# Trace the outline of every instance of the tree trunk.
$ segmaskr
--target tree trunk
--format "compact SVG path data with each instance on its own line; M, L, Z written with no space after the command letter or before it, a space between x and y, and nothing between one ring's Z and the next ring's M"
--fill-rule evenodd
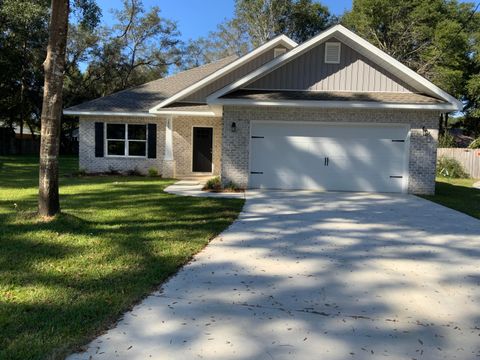
M69 0L51 0L51 16L49 30L49 38L46 59L44 63L45 77L43 101L41 119L41 135L39 181L39 216L52 216L60 212L58 184L58 164L60 133L60 122L62 107L62 95L65 64L67 34L68 28Z

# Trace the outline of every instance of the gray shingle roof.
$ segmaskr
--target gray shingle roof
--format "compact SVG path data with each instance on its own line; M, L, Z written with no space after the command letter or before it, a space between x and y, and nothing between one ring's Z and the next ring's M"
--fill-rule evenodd
M377 102L399 104L442 104L446 102L423 94L402 92L352 92L302 91L281 91L259 90L238 90L221 97L223 98L267 101L288 100L332 101L360 101Z
M147 113L149 109L153 107L165 99L195 83L224 67L238 58L233 55L208 64L187 70L168 77L156 80L100 98L77 105L64 110L70 111L89 112L143 112Z

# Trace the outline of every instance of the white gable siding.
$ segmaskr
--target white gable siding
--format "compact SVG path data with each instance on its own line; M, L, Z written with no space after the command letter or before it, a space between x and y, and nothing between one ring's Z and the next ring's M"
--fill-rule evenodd
M274 58L274 49L272 49L253 59L234 71L233 71L218 79L212 83L198 90L182 100L184 102L200 102L204 103L207 96L240 78L253 71L267 62ZM280 46L275 47L278 48L287 48Z
M324 91L359 91L412 92L411 88L406 84L345 44L341 43L340 64L325 64L325 41L304 54L250 84L245 88L252 89L301 90ZM329 38L327 42L341 42L334 38Z

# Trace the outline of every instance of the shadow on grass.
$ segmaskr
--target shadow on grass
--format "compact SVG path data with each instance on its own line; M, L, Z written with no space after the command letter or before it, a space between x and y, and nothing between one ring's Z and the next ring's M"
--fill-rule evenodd
M0 326L0 358L29 359L61 358L105 328L133 304L149 293L186 262L235 219L243 204L243 200L184 198L163 193L163 188L172 182L166 180L137 177L70 177L61 179L61 204L63 213L48 222L42 222L30 214L36 209L36 190L37 174L36 165L24 157L18 161L19 167L11 159L5 162L0 173ZM21 211L16 211L12 203L17 203Z

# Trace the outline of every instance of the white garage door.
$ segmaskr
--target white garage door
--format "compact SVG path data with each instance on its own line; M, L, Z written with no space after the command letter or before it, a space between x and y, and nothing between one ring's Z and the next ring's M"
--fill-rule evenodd
M254 188L287 189L314 189L338 191L401 192L405 190L407 178L407 142L409 129L403 125L330 125L310 123L270 122L252 122L250 145L250 172L249 187Z

